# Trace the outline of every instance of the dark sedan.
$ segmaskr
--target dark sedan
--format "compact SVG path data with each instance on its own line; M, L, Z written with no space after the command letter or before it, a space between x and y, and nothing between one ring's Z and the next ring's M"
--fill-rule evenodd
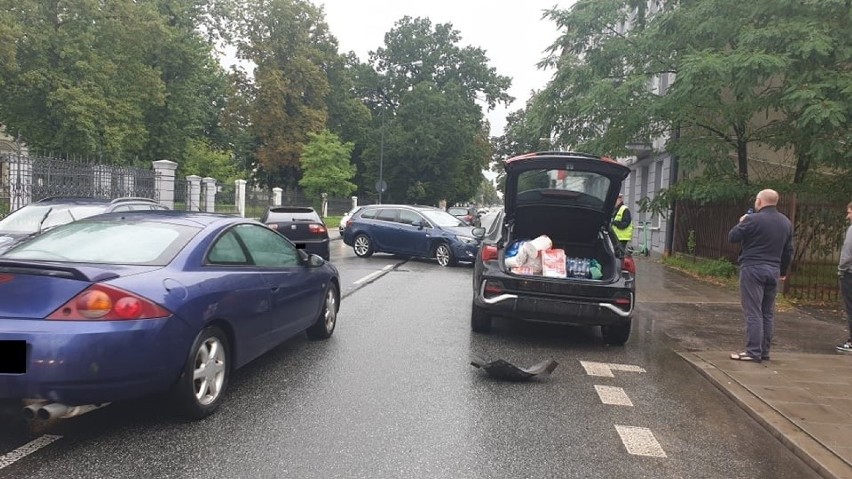
M326 260L330 260L329 239L327 227L318 213L311 207L270 207L261 219L264 224L277 231L291 241L299 248L309 253L317 254Z

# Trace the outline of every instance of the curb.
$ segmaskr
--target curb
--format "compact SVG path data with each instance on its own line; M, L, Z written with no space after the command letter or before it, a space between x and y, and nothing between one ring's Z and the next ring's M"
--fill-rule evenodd
M811 436L742 385L737 380L695 354L675 352L680 356L761 425L785 446L823 477L829 479L842 479L852 477L852 467Z

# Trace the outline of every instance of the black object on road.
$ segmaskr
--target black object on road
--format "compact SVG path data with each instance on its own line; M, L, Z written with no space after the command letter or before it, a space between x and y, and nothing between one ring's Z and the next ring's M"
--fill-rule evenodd
M511 381L524 381L541 374L549 374L557 367L558 363L554 360L546 360L527 368L518 367L504 360L500 359L494 361L488 362L480 358L474 357L470 364L475 367L484 369L489 376L496 379Z

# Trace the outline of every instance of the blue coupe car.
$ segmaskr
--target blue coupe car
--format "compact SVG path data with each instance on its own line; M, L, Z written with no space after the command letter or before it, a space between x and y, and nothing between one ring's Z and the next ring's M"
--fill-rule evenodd
M19 399L30 404L23 412L31 418L71 417L115 401L169 391L188 417L201 418L211 414L221 403L231 372L304 330L312 340L329 338L335 329L340 297L340 280L336 268L321 258L298 250L290 241L259 222L231 216L178 212L134 212L98 215L52 229L0 255L0 399Z

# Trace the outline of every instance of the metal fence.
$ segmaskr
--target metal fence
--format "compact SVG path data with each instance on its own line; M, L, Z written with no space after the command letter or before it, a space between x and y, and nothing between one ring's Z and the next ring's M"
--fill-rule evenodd
M45 156L19 152L0 154L0 206L4 214L35 201L50 197L89 197L111 199L122 197L141 197L157 199L156 188L156 172L150 169L100 164L54 156Z
M825 201L794 194L782 195L777 209L790 218L794 225L795 253L783 292L787 297L818 301L837 301L839 292L836 271L841 246L846 226L845 215L846 203ZM744 200L706 204L682 201L677 203L675 214L675 231L673 247L674 252L708 258L724 258L736 264L740 251L740 245L728 242L728 232L749 207L753 207L753 199L749 198Z
M219 213L232 214L238 214L239 212L236 203L236 185L232 182L228 183L217 183L217 193L215 199L215 211Z

